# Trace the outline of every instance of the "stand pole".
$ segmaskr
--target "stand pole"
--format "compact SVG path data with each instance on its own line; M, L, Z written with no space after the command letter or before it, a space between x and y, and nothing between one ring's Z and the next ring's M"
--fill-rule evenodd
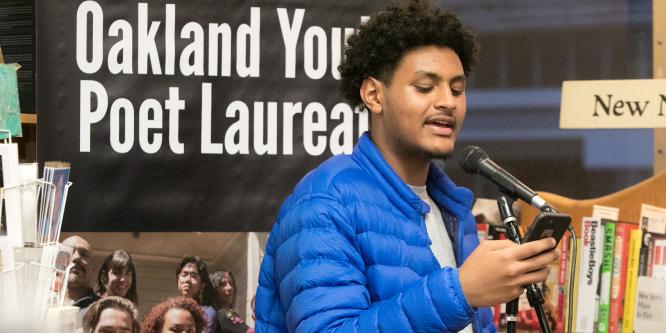
M502 194L497 202L502 221L507 229L507 235L510 240L517 244L522 244L522 238L516 222L518 222L512 209L512 205L515 200L503 194ZM544 299L540 289L535 284L524 286L527 292L527 295L530 306L535 309L538 317L541 330L544 333L551 333L547 318L543 309ZM507 311L507 333L515 333L517 324L518 298L508 302L506 307ZM508 311L515 311L513 314Z

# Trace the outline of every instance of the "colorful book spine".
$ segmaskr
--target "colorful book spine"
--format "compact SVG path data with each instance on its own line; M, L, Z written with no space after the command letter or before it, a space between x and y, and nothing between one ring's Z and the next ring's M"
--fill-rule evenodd
M611 285L611 300L609 316L609 333L618 333L622 325L623 309L623 304L625 293L628 250L629 250L629 243L630 231L639 227L635 224L621 223L616 223L615 244L613 268L613 273Z
M567 233L560 241L560 250L561 254L559 260L558 289L558 297L556 311L556 327L555 331L558 333L564 332L565 323L566 297L568 293L567 290L568 269L567 268L568 264L570 236Z
M634 314L636 299L636 291L638 276L639 261L642 239L642 229L635 229L630 231L629 251L628 256L627 272L625 292L625 297L623 305L623 309L622 332L633 332Z
M649 256L649 250L651 235L647 230L647 224L648 220L647 217L642 217L641 228L643 232L640 251L639 266L638 272L640 276L648 276L648 266L650 265Z
M482 241L488 239L489 227L491 226L487 223L478 223L476 224L477 228L477 235L479 239L479 241Z
M654 253L652 265L652 277L659 279L666 279L666 239L663 237L659 237L655 235L652 239L654 246Z
M648 277L652 277L652 271L654 255L654 243L651 237L648 242L648 248L647 253L648 251L647 263L646 276Z
M613 267L615 236L615 223L611 221L604 221L604 235L603 254L601 267L600 298L598 312L598 318L597 333L608 333L608 323L610 306L611 284Z
M577 283L581 275L580 266L581 259L582 257L581 253L582 243L583 240L579 238L576 241L576 264L573 281L567 281L570 283L574 283L573 294L572 298L573 304L571 307L571 312L568 314L573 318L567 320L571 320L572 324L572 328L571 332L576 332L577 327L576 326L578 314L578 303L577 303L579 287L579 283ZM574 269L574 265L569 265L569 270ZM570 263L573 264L573 262ZM568 291L568 285L567 288Z
M583 333L592 333L595 329L595 316L597 308L597 291L599 284L599 272L601 264L603 229L600 218L591 218L587 217L583 219L581 257L579 268L577 303L576 322L576 332Z

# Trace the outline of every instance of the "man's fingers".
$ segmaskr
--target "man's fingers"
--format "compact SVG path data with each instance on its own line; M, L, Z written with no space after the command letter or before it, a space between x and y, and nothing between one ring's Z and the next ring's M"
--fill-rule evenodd
M540 240L529 242L522 244L513 251L515 251L516 259L523 260L529 258L546 251L551 249L555 247L556 243L555 238L549 237Z
M552 249L537 255L521 261L519 263L521 266L519 270L522 272L529 272L537 270L549 265L559 258L559 253L556 249Z
M524 274L520 276L518 281L517 281L519 285L526 285L539 283L545 280L548 276L550 271L550 267L545 267L538 270Z

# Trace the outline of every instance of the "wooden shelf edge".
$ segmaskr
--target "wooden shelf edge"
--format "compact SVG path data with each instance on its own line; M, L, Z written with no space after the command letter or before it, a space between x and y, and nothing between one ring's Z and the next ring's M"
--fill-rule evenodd
M35 114L21 113L20 115L20 119L22 124L36 124L37 122L37 115Z

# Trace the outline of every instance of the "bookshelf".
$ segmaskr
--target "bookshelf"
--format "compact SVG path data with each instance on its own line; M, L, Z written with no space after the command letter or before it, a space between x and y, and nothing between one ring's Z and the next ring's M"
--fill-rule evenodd
M583 200L577 200L551 193L545 192L539 192L539 195L552 204L563 213L571 215L573 224L577 235L581 234L580 222L583 217L592 215L592 205L601 205L605 206L616 207L620 209L619 220L628 223L638 223L640 216L640 211L642 203L666 208L666 170L661 173L623 190L602 197ZM537 209L521 202L520 205L520 214L521 227L528 228L531 224L535 216L539 213Z
M616 226L625 225L625 232L621 234L615 231L615 247L612 254L604 254L613 258L613 265L622 264L618 270L613 266L612 279L616 279L615 275L620 275L618 285L625 286L631 290L625 292L624 288L618 290L617 295L626 295L615 302L612 298L619 298L611 293L611 308L610 313L615 313L619 318L619 325L640 325L633 319L629 319L628 323L624 323L622 318L632 318L634 311L644 313L661 312L654 307L637 305L628 308L626 301L634 305L639 294L645 295L646 288L650 288L649 284L664 285L657 279L663 275L648 273L652 278L645 278L641 272L639 262L643 262L648 266L653 262L651 258L644 261L640 257L643 250L640 244L644 242L640 230L636 237L630 229L641 229L637 224L641 219L641 205L645 204L666 208L666 170L658 174L630 187L603 197L581 200L577 200L551 193L538 193L545 199L562 212L571 215L572 222L579 240L585 237L582 228L582 222L584 218L592 215L593 205L599 205L619 208L619 221L625 223L615 223ZM527 204L521 203L520 215L521 227L526 228L531 224L538 211ZM580 299L573 302L575 316L580 316ZM641 320L639 332L651 332L646 327L646 320ZM577 261L578 277L582 266L589 267L582 261L582 255ZM664 295L665 291L656 287L652 287L653 294ZM577 288L573 295L577 295L580 289L581 281L577 276L576 280ZM612 317L607 321L617 326L618 319ZM609 323L608 330L603 332L618 332L617 327L611 328ZM593 302L584 305L584 308L599 306ZM617 245L624 243L625 250L618 251ZM579 253L584 249L580 243L578 249ZM635 277L630 284L628 280L631 275ZM612 310L613 302L620 305L615 305L616 310ZM642 286L639 278L645 279ZM558 268L562 272L563 266ZM627 300L628 296L633 299ZM578 327L573 328L577 331Z

